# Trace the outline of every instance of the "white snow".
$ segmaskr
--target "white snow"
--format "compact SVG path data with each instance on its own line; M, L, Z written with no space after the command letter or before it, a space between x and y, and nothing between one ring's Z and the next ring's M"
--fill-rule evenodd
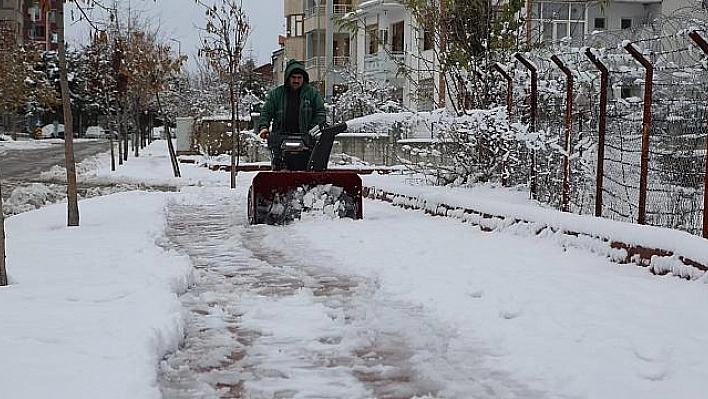
M200 282L187 256L166 235L166 213L173 204L212 204L221 200L233 214L233 231L262 235L262 252L307 248L289 255L304 264L325 265L334 273L357 279L367 291L353 296L347 313L329 308L305 286L288 296L268 297L250 292L233 293L234 305L242 309L241 326L259 332L244 355L271 374L245 382L245 397L268 397L281 388L294 390L293 397L322 398L326 397L371 398L373 393L347 367L310 367L316 360L305 356L327 344L327 354L344 355L383 337L369 337L370 331L393 331L411 349L412 375L431 387L430 398L704 398L708 393L708 291L702 278L691 280L652 275L645 268L615 264L605 255L565 243L561 233L535 234L536 229L506 224L489 233L456 217L431 217L418 210L405 210L381 201L365 200L363 221L308 217L287 226L246 226L246 193L252 174L239 173L237 190L229 190L229 173L213 172L196 164L180 164L183 179L174 179L163 139L111 173L107 154L81 164L79 181L180 187L180 192L125 192L80 201L80 227L66 227L66 204L57 204L6 218L8 287L0 287L0 395L1 399L63 398L159 398L158 369L161 359L178 348L187 326L179 295ZM525 220L532 224L675 250L706 261L706 240L677 232L561 213L534 204L523 191L486 186L466 190L412 185L417 180L395 175L364 176L364 184L425 200L426 208L442 203ZM6 142L0 142L0 153L11 150ZM192 397L209 397L204 390ZM233 247L243 246L234 236Z

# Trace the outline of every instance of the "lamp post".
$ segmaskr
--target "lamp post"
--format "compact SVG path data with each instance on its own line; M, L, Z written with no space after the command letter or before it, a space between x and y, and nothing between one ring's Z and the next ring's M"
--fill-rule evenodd
M321 63L320 57L321 49L320 50L321 44L321 17L320 6L321 0L315 0L315 5L316 9L315 13L317 20L317 32L316 37L317 41L315 54L317 73L317 77L319 86L321 91L322 88Z

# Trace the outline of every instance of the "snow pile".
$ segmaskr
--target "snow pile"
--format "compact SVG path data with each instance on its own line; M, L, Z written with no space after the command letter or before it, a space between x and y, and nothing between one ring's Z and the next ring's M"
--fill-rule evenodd
M300 186L286 193L276 193L271 201L258 196L256 209L259 221L268 224L287 224L306 215L310 218L334 218L353 217L356 213L356 203L353 197L345 192L344 188L330 184L311 186Z
M30 183L30 184L16 187L11 193L8 199L3 201L3 211L5 215L13 215L37 209L47 205L63 202L66 200L66 189L62 186L54 184Z

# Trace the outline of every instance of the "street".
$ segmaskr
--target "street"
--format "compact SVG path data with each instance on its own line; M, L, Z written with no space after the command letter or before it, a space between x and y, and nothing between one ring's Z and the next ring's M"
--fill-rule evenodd
M48 171L52 167L56 165L65 167L65 149L63 140L46 140L46 145L37 148L17 149L7 150L0 152L0 177L2 181L2 189L3 199L8 198L13 188L19 185L34 182L42 172ZM82 140L74 140L74 146L75 162L79 163L86 158L110 150L108 141Z

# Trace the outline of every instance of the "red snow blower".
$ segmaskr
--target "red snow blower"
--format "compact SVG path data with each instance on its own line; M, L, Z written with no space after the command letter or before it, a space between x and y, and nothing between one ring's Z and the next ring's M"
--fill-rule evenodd
M253 179L248 196L248 218L250 224L285 224L300 218L303 212L320 212L333 217L362 218L362 181L357 173L344 171L327 171L327 165L335 136L347 130L346 122L328 127L317 127L308 133L295 135L270 134L269 140L272 156L271 171L259 172Z

